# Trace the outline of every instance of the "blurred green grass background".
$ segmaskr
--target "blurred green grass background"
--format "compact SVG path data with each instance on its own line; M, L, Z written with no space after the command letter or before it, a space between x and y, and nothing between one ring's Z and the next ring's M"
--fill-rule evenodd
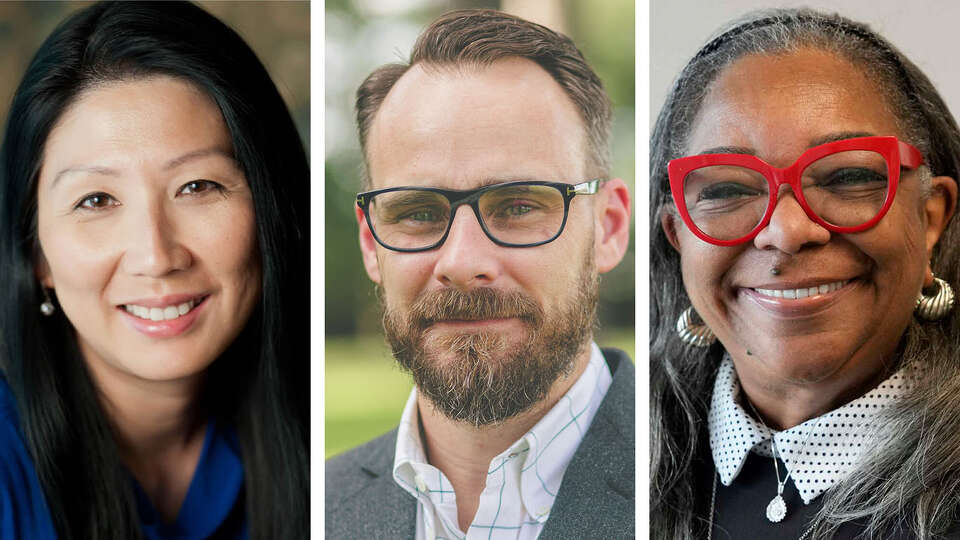
M382 336L369 334L360 336L327 336L325 350L325 456L328 458L374 438L394 428L398 423L413 384L410 377L396 366ZM598 331L597 340L601 347L614 347L625 351L635 359L634 329L630 328L611 328Z

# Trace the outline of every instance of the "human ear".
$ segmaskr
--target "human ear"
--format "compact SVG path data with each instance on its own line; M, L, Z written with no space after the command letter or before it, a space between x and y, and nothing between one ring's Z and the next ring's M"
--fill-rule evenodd
M629 242L630 214L630 193L623 180L616 178L603 183L597 195L599 199L595 206L596 229L595 242L596 265L598 272L603 273L608 272L619 264L627 250Z
M957 181L950 177L941 176L931 179L931 194L925 202L924 209L927 224L925 234L926 248L928 258L932 256L933 250L956 208L958 190Z
M381 278L377 253L377 244L367 223L365 214L361 208L355 206L355 210L359 228L359 242L366 271L371 280L378 284L381 284Z
M677 216L673 213L669 207L665 206L660 209L660 217L661 227L668 241L674 249L679 252L680 248L676 228Z

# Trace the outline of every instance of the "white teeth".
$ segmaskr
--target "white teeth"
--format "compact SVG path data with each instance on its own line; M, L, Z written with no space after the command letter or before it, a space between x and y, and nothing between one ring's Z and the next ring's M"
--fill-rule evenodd
M807 288L789 289L764 289L758 288L754 290L761 295L778 298L797 299L805 298L809 296L815 296L819 294L826 294L838 290L850 282L848 281L840 281Z
M143 306L130 304L124 305L127 312L139 318L154 321L172 320L188 313L196 306L196 300L191 300L180 304L161 307L154 307L150 308Z

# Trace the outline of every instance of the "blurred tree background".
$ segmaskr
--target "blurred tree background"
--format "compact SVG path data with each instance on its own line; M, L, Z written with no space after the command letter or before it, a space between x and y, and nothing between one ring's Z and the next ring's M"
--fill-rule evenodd
M252 48L266 67L284 99L295 121L309 157L310 131L310 40L310 3L303 1L252 2L199 1L198 4L237 31ZM0 1L0 109L0 125L5 125L6 117L13 95L29 62L43 41L57 25L70 14L95 2L85 1L51 2L16 2Z
M375 291L362 266L353 201L361 186L362 161L354 123L354 91L372 70L388 62L406 62L415 39L425 25L447 10L476 7L501 9L571 36L602 80L614 104L613 147L613 175L624 179L634 196L634 94L634 0L600 0L588 2L569 0L327 0L325 10L325 313L325 453L328 457L372 438L396 426L412 384L409 377L397 369L384 342ZM634 241L618 269L603 276L600 313L601 329L596 340L602 345L623 348L634 358Z

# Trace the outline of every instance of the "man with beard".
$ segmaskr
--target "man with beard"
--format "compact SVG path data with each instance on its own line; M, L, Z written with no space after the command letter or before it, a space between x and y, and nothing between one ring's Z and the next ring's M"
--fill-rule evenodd
M600 349L592 342L599 274L614 268L628 249L629 193L621 179L609 179L610 104L600 82L569 38L499 11L458 11L443 16L423 31L407 64L382 66L368 77L356 94L359 132L367 168L366 190L357 197L360 243L367 272L380 291L386 334L398 363L412 375L416 384L397 430L326 463L326 538L632 538L634 517L634 368L624 352Z

